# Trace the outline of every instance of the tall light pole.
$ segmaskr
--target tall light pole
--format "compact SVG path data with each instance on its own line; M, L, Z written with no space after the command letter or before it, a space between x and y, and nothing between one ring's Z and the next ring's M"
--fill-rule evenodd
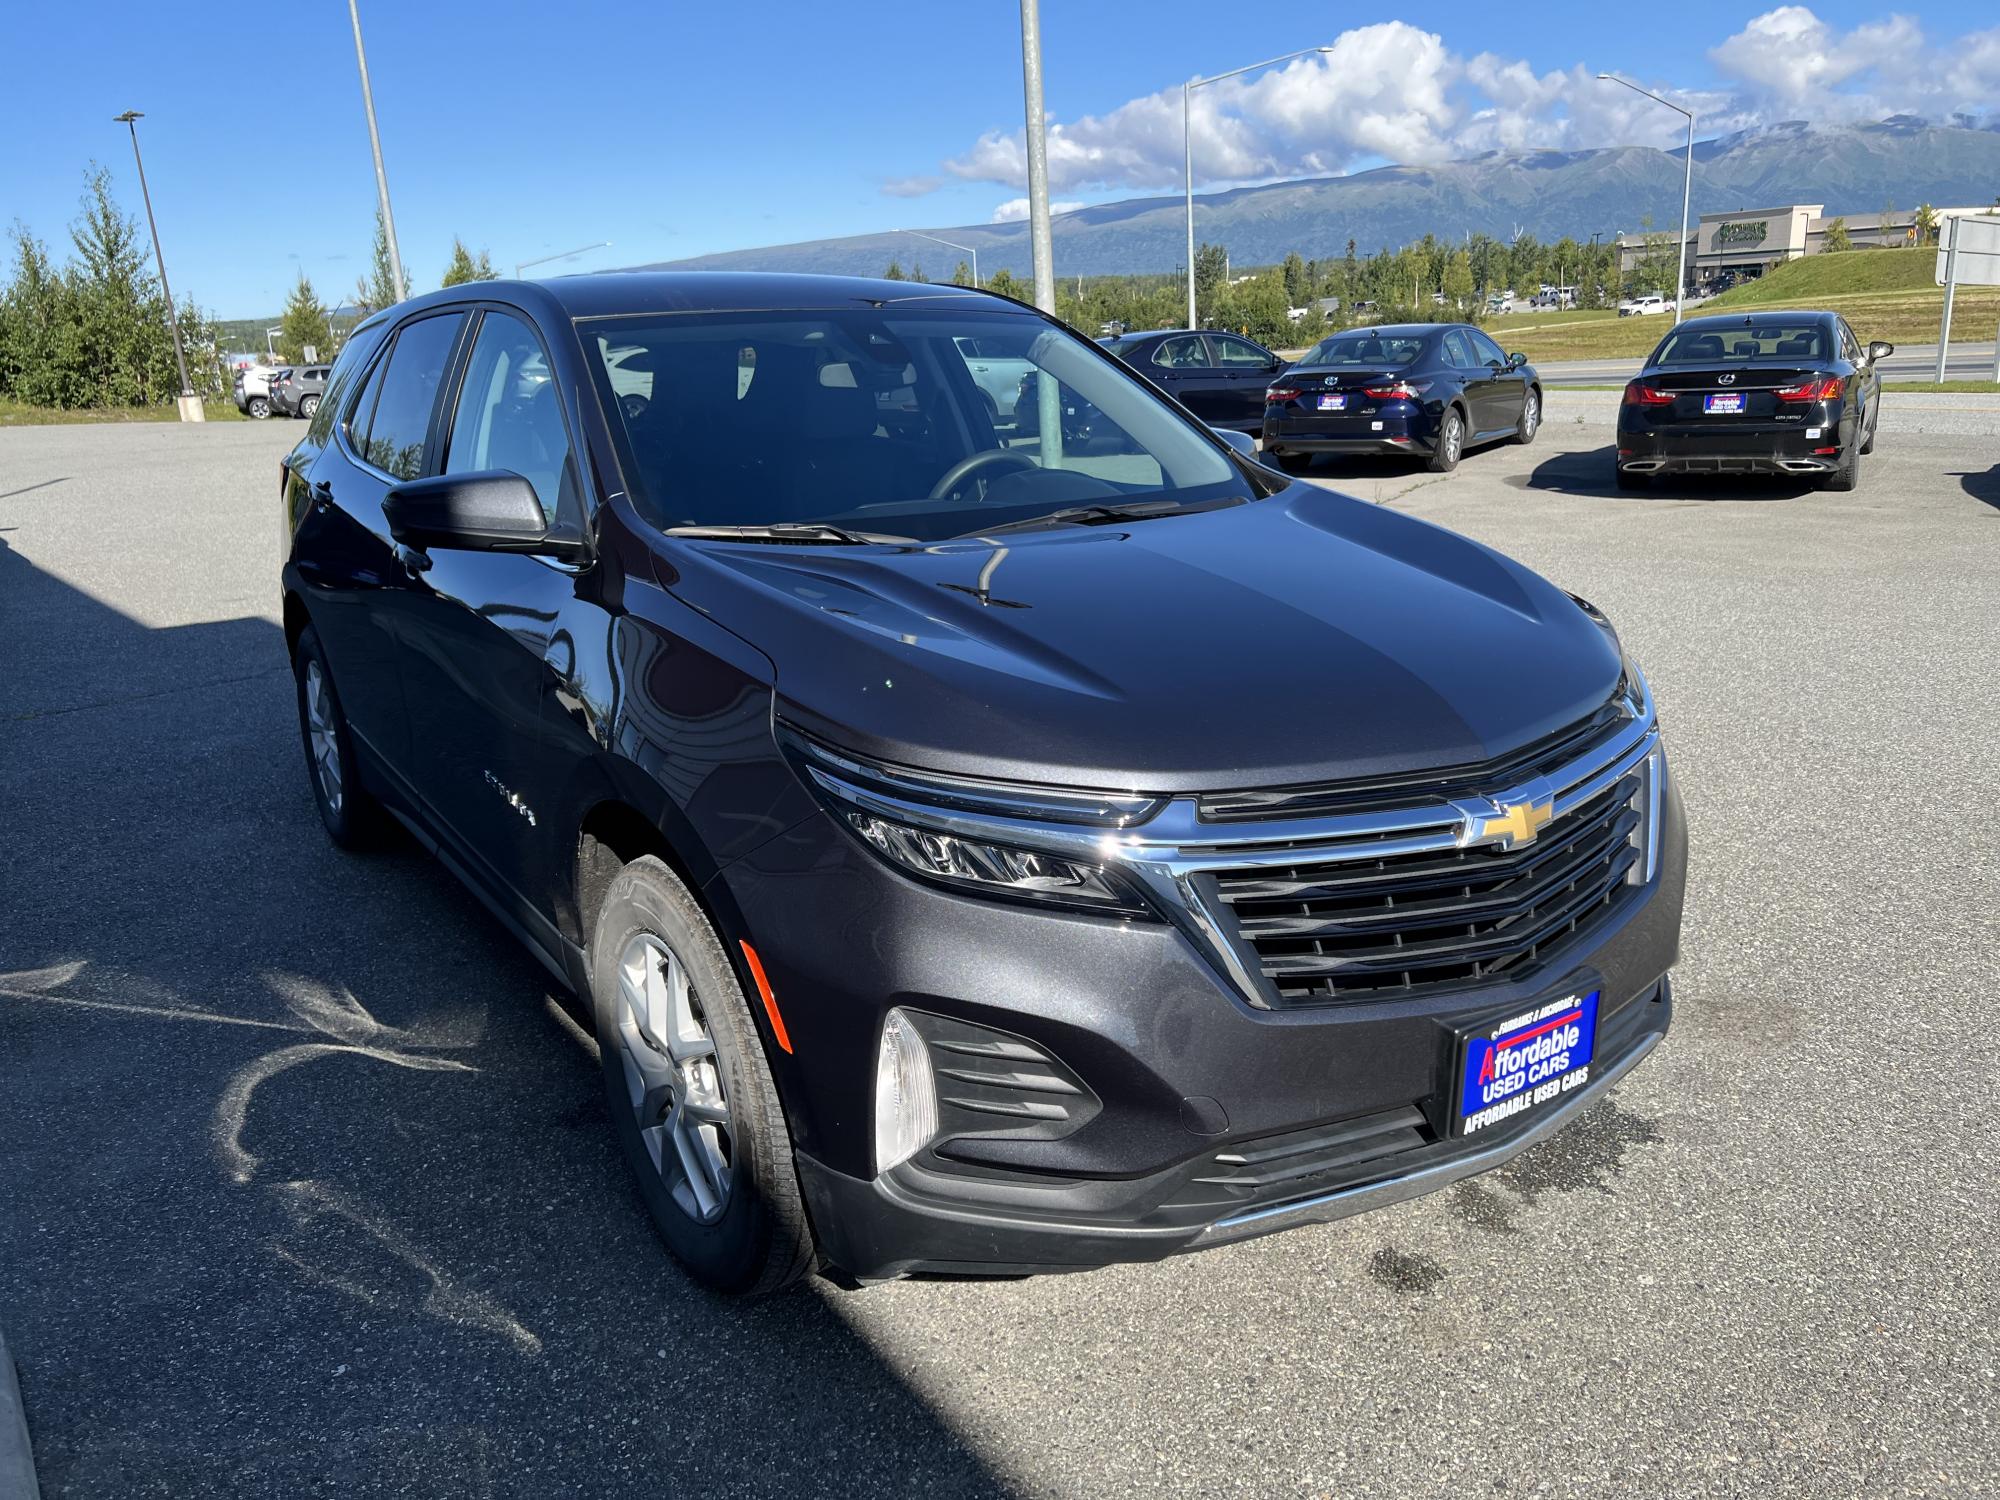
M1024 78L1026 142L1032 258L1036 307L1053 316L1056 309L1048 183L1046 132L1038 0L1020 0ZM1051 403L1054 396L1052 382L1042 382Z
M1684 176L1684 194L1677 266L1676 299L1676 326L1682 321L1685 287L1686 253L1691 186L1692 156L1694 141L1695 116L1693 112L1619 75L1602 71L1596 76L1601 80L1619 83L1685 116L1687 123L1687 146Z
M1192 192L1191 119L1191 96L1194 89L1308 55L1329 53L1334 50L1330 45L1306 48L1219 74L1191 79L1183 84L1183 115L1186 229L1187 327L1198 328L1195 285L1195 243Z
M137 169L167 310L180 381L179 414L182 421L201 421L205 419L189 380L177 317L164 263L164 259L136 135L136 120L144 117L142 112L129 110L114 118L114 122L127 124L131 137Z
M923 232L905 229L900 232L958 250L971 256L971 272L975 289L980 286L976 248L960 244Z
M520 279L522 273L527 267L563 260L599 248L608 248L612 242L598 242L556 254L532 259L516 263L515 279Z
M349 5L379 198L391 271L398 300L408 295L407 284L402 273L398 242L386 179L372 94L356 0L349 0Z

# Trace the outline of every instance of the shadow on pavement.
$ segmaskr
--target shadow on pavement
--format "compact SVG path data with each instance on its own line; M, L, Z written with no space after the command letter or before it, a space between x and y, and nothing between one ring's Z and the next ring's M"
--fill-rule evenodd
M0 778L10 830L0 872L0 1316L16 1359L47 1495L330 1494L336 1493L1001 1495L1009 1491L935 1412L850 1327L824 1284L770 1303L730 1305L691 1288L657 1243L611 1138L592 1048L534 964L451 876L413 847L348 857L325 841L307 791L280 631L260 618L151 630L41 570L0 544Z
M1964 491L1973 498L2000 512L2000 464L1986 471L1966 471L1950 476L1959 478Z
M1593 450L1553 454L1527 474L1505 475L1501 481L1509 486L1582 497L1637 501L1660 500L1730 501L1764 502L1796 499L1818 493L1814 484L1781 476L1659 476L1643 489L1627 491L1617 487L1614 477L1615 445L1607 445Z

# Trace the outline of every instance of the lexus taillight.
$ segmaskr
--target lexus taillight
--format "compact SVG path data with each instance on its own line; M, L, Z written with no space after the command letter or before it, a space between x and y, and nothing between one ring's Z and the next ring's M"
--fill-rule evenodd
M1275 403L1293 400L1301 395L1302 391L1296 388L1276 386L1267 389L1266 398L1267 403Z
M1777 399L1784 402L1806 403L1837 399L1843 394L1844 380L1836 375L1822 378L1814 378L1792 386L1778 388L1773 392Z
M1674 393L1651 387L1640 381L1629 382L1624 391L1623 404L1630 406L1649 407L1668 406L1674 404Z
M1380 400L1417 400L1429 389L1430 382L1398 381L1387 385L1365 387L1365 395Z

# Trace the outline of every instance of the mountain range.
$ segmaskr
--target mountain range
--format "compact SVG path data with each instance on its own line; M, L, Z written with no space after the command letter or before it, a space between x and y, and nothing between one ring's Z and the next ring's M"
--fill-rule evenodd
M1507 241L1522 229L1544 241L1670 227L1679 222L1684 153L1630 146L1566 152L1490 153L1433 166L1388 166L1342 176L1271 183L1196 195L1197 238L1225 246L1236 265L1272 264L1294 250L1309 258L1338 257L1352 238L1362 256L1433 234L1449 240L1479 231ZM1787 121L1695 143L1692 214L1816 202L1829 214L1872 214L1890 207L1987 205L2000 193L2000 126L1899 117L1844 127ZM1060 215L1053 224L1056 268L1063 275L1178 271L1185 256L1184 200L1176 194L1093 205ZM891 259L925 262L935 280L948 275L957 253L894 231L717 253L636 268L799 271L878 275ZM982 278L1002 268L1024 277L1030 270L1029 225L1013 222L930 229L978 250Z

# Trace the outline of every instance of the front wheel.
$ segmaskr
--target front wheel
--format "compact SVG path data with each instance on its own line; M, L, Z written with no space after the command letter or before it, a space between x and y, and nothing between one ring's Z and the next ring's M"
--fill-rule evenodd
M781 1290L801 1278L812 1264L813 1244L793 1161L793 1146L764 1051L741 987L713 928L685 885L660 859L645 855L624 867L607 889L590 950L591 991L606 1094L616 1135L657 1231L671 1252L695 1278L718 1292L757 1296Z
M247 414L254 419L261 420L268 418L271 414L271 405L268 399L262 396L254 396L249 399L247 406Z
M1456 468L1462 453L1465 433L1464 419L1456 407L1448 408L1442 419L1437 440L1427 463L1429 471L1437 473L1449 472Z
M1540 397L1537 391L1531 388L1526 392L1521 416L1514 439L1520 446L1532 443L1538 430L1540 415Z

